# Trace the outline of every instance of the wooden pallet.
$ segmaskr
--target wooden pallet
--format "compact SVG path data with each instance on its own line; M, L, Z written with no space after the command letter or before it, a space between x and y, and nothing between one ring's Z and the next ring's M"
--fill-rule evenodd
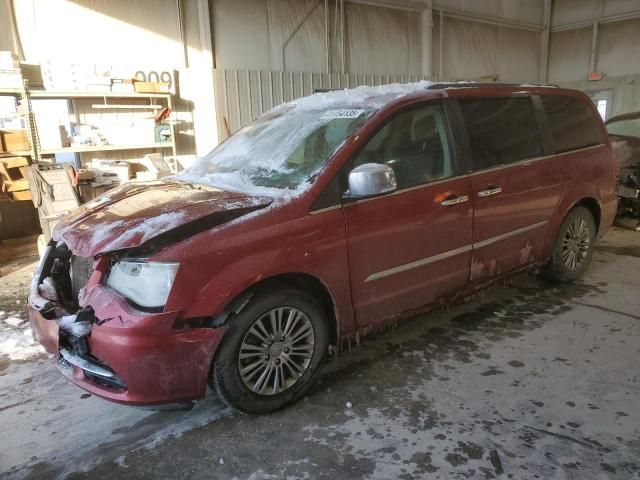
M19 157L10 157L0 158L0 180L2 192L6 194L10 200L18 201L31 200L31 194L29 190L29 184L27 178L27 171L29 164L27 157Z
M38 254L37 245L37 240L38 234L24 237L15 238L11 239L7 239L0 241L0 262L4 262L18 258L33 256Z

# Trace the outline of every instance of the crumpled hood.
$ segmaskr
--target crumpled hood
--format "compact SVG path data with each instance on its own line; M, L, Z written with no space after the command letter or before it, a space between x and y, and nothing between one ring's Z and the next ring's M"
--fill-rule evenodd
M617 165L618 169L631 168L640 163L640 137L626 136L612 134L610 137L612 147L616 157Z
M116 250L136 247L161 234L178 229L193 222L206 218L208 227L214 226L236 218L250 212L267 206L272 202L272 198L252 196L240 193L226 191L211 187L176 181L155 181L153 182L132 182L119 187L88 203L65 217L56 227L53 234L54 241L64 241L75 254L85 257Z

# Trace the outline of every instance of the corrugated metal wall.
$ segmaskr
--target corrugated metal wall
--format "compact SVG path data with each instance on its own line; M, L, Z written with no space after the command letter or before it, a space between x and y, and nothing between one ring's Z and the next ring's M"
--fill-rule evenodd
M424 78L417 75L342 74L334 74L303 72L282 72L258 70L224 70L216 69L215 74L216 89L218 102L217 107L218 130L223 138L243 127L274 106L314 93L319 90L352 88L362 85L379 85L393 83L416 82Z

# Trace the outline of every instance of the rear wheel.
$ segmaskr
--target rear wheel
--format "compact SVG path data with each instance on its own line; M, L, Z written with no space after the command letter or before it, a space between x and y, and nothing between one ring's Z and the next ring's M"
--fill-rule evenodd
M592 214L586 207L576 207L566 217L560 228L559 234L552 258L546 270L546 276L552 280L563 282L569 282L574 281L583 275L591 261L596 237L596 225Z
M264 413L273 411L299 399L312 385L325 356L329 341L326 315L320 304L311 295L289 287L255 294L242 311L231 319L229 330L225 335L216 355L212 371L212 384L219 396L232 407L250 413Z

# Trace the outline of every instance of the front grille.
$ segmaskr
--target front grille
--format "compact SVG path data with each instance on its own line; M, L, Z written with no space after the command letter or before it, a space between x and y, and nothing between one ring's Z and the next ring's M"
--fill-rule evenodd
M94 263L92 258L86 258L73 255L72 254L70 262L70 276L72 292L72 298L77 300L81 289L85 287L94 269Z

